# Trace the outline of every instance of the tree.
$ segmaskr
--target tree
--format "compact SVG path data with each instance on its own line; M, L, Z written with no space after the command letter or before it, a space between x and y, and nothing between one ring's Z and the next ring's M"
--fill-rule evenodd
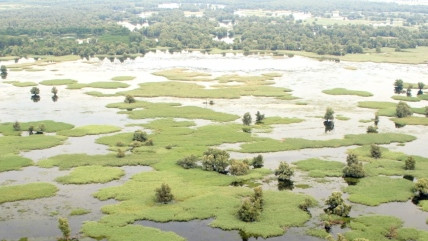
M21 129L20 123L17 121L13 124L13 129L16 131L20 131Z
M372 157L377 159L381 157L382 154L381 151L380 147L378 145L372 144L371 146L371 150L370 152Z
M402 93L404 84L403 81L404 80L398 79L396 81L395 79L394 86L394 91L397 95L398 94Z
M214 171L225 174L227 173L226 169L229 165L230 163L229 159L230 155L225 151L218 149L211 148L204 152L204 154L202 158L202 169L205 170L210 171Z
M408 170L414 170L415 168L416 161L415 160L412 156L409 156L405 161L405 168L403 169Z
M263 167L263 156L259 154L259 155L253 158L252 162L252 166L255 168L259 168Z
M324 120L325 132L332 131L334 128L334 112L332 108L330 107L329 106L326 110L324 117Z
M231 175L239 176L241 175L245 175L248 173L249 169L249 165L246 163L242 161L234 160L232 160L229 169L229 171Z
M63 235L63 237L58 240L64 241L66 241L70 240L70 236L71 232L69 225L68 219L60 217L58 220L58 227L61 231Z
M135 98L131 95L126 95L124 102L127 103L135 103L136 102Z
M52 87L51 92L54 96L57 96L58 91L56 87L54 87L56 86Z
M379 121L379 117L377 112L375 115L374 123L377 128Z
M40 92L39 88L37 87L32 87L32 90L31 88L30 93L34 96L38 96Z
M197 163L196 163L198 160L196 156L192 155L187 157L186 157L177 161L177 164L181 166L186 169L189 169L197 167Z
M31 125L31 127L30 125L28 129L29 135L32 135L34 130L34 126Z
M409 84L407 89L406 92L407 97L411 97L412 95L411 91L413 87L413 85Z
M339 216L346 217L348 216L351 209L351 206L346 204L342 198L342 193L338 192L333 192L330 196L325 202L325 205L327 205L327 209L324 209L325 213L330 214L338 215Z
M254 194L251 200L255 205L255 207L259 209L261 212L263 209L264 202L263 197L263 191L261 186L259 186L252 189L254 190Z
M291 181L291 177L293 176L294 172L292 168L290 167L288 163L281 161L279 166L278 169L275 170L275 176L279 177L278 178L278 181Z
M252 120L252 118L249 112L245 113L242 119L242 121L244 125L249 126L251 124Z
M396 116L399 118L405 118L403 117L411 116L413 113L411 109L407 104L406 102L401 101L397 104L396 111Z
M0 75L2 79L6 79L7 75L8 75L6 66L5 65L1 65L0 70L1 74L0 72Z
M362 163L360 162L355 154L349 154L347 157L347 165L343 170L343 177L360 178L364 177L366 175L365 174Z
M261 213L259 209L252 203L250 199L246 198L247 199L244 199L240 208L238 211L238 216L241 221L248 222L253 222L258 221Z
M413 188L413 190L416 196L421 197L428 197L428 178L422 178L418 179Z
M419 90L417 93L417 95L422 95L423 94L423 90L422 90L425 86L425 84L421 82L418 82L418 86Z
M376 126L368 126L367 131L365 132L370 133L378 133L378 130Z
M174 198L172 192L171 194L171 189L168 184L163 183L159 189L158 187L155 191L155 193L156 201L159 203L163 203L165 204L172 201L173 199Z
M148 137L147 138L147 133L141 130L137 130L134 132L133 139L131 140L136 141L143 142L147 141Z
M260 124L263 123L263 119L265 118L265 115L260 113L261 112L257 111L256 116L256 124Z

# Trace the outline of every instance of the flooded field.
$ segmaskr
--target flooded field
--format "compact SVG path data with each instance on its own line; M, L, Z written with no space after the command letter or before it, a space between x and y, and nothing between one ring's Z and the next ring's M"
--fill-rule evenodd
M118 114L118 109L106 108L107 104L123 101L123 96L109 97L97 97L84 94L89 91L97 91L107 94L136 89L141 83L169 81L164 77L153 75L156 71L175 68L181 68L207 73L216 78L226 74L257 75L274 72L283 75L274 79L274 86L291 89L295 100L281 100L271 97L244 96L238 99L214 99L214 105L207 105L208 99L194 98L181 98L164 96L154 97L136 97L136 99L157 103L165 102L211 109L217 111L241 116L246 112L253 114L260 110L266 116L293 117L303 119L301 123L273 125L269 131L253 131L252 136L270 138L281 141L290 138L303 138L311 140L321 140L340 139L349 134L363 134L372 122L364 123L360 120L370 120L374 118L376 110L357 107L359 101L379 101L398 102L390 98L393 94L393 84L396 79L402 79L406 82L415 83L428 79L428 69L426 65L410 65L319 61L301 57L246 56L229 54L222 55L206 55L198 52L175 54L156 52L134 60L128 59L123 62L94 59L49 64L41 67L42 71L10 71L6 81L34 82L39 83L44 80L59 79L72 79L82 83L90 83L98 81L109 81L116 76L135 76L133 80L125 81L130 87L118 89L101 89L97 88L67 89L65 85L57 86L59 99L55 102L51 99L51 86L40 85L40 102L31 101L30 87L16 87L1 80L0 87L4 92L0 97L0 122L4 122L49 120L68 123L76 126L93 125L114 125L122 128L121 133L132 132L139 128L128 125L148 123L154 119L131 119L125 114ZM67 185L56 183L55 178L69 174L71 170L60 170L56 167L47 169L35 166L28 166L19 171L0 172L0 186L45 182L55 184L59 190L54 197L32 200L0 203L0 240L17 240L22 237L28 237L32 240L55 240L60 233L57 227L57 216L67 216L72 209L80 207L91 210L88 214L69 217L73 234L78 234L84 221L96 221L103 217L101 207L118 202L112 199L101 201L92 195L103 188L123 185L137 173L153 171L152 167L136 166L122 166L125 174L121 179L103 184ZM209 241L222 240L226 241L255 240L243 238L238 231L227 231L210 227L212 219L159 223L151 221L136 221L135 224L174 232L190 241L204 240ZM354 203L350 216L355 217L368 214L390 215L401 219L406 227L428 231L428 212L424 212L410 201L387 203L371 207ZM20 152L20 156L30 158L37 165L38 161L62 154L85 153L89 155L101 155L110 153L108 146L96 143L96 139L113 134L104 134L79 137L70 137L61 145L46 149ZM311 209L313 219L308 222L308 226L319 227L319 217L325 199L334 191L341 190L348 186L341 177L319 180L308 176L304 172L296 170L295 183L308 185L307 189L295 187L292 192L306 194L315 198L322 206ZM283 161L290 163L311 158L317 158L345 163L348 150L357 146L348 146L336 148L319 148L263 153L266 168L273 170ZM407 154L427 157L428 126L414 125L397 129L388 117L380 117L379 133L393 132L414 135L417 140L401 145L394 143L382 147ZM266 239L270 241L291 240L322 240L305 234L305 228L290 228L285 235ZM320 91L333 88L342 88L369 91L372 97L326 95ZM332 107L336 114L349 119L335 121L335 130L325 133L322 118L327 107ZM230 150L231 157L238 159L252 158L258 154L240 153L240 143L219 145L223 149ZM214 121L197 119L194 128L211 125ZM277 190L275 182L262 182L264 190ZM209 81L195 83L211 88L219 82ZM427 100L409 104L413 107L423 107L428 105ZM346 232L335 227L334 233ZM32 62L24 59L17 64ZM241 124L241 118L234 122ZM178 121L187 120L178 117ZM14 63L2 62L10 65Z

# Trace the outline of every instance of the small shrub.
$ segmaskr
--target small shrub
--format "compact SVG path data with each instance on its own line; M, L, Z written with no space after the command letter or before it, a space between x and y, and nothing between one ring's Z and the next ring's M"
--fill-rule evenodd
M17 121L13 124L13 129L16 131L20 131L21 129L20 123Z
M255 206L251 201L250 199L246 198L243 202L238 212L238 216L241 221L248 222L253 222L258 221L261 213L259 209L255 207Z
M328 214L332 214L344 217L348 216L351 209L351 206L346 204L342 198L342 193L338 192L333 192L330 196L325 202L325 205L327 205L327 208L323 210Z
M254 157L252 161L252 166L255 168L259 168L263 167L263 156L261 155L257 155L259 156Z
M244 125L249 126L251 124L252 120L252 118L249 112L245 113L242 119L242 121Z
M189 169L197 167L197 163L196 163L198 160L196 156L192 155L187 157L186 157L177 161L177 164L181 166L186 169Z
M362 163L358 160L356 155L354 154L349 154L347 157L347 165L343 170L343 177L361 178L365 176L365 174Z
M239 176L241 175L245 175L248 173L249 169L249 165L246 163L242 161L232 160L231 164L229 168L229 171L231 175Z
M263 119L265 118L265 115L260 113L261 112L257 111L256 116L256 124L260 124L263 123Z
M381 151L380 147L378 145L372 144L371 147L371 155L372 157L377 159L381 157L382 154Z
M54 86L53 88L52 86L51 93L55 96L56 96L58 92L58 89Z
M154 144L152 139L150 139L145 142L145 146L153 146Z
M415 160L412 156L409 156L405 161L405 170L414 170L415 168L416 161Z
M39 95L40 91L41 90L37 87L32 87L32 89L30 91L31 94L34 95L34 96Z
M210 100L209 103L210 105L214 105L214 101L212 100Z
M116 156L119 158L121 158L125 157L125 152L120 149L118 149L117 152Z
M378 133L377 127L375 126L368 126L367 131L365 132L370 133Z
M227 173L226 169L229 165L230 161L229 160L230 155L225 151L218 149L211 148L206 151L205 151L203 156L202 159L202 169L204 170L211 171L215 171L223 174Z
M245 127L242 127L243 132L247 133L251 133L252 132L252 128L248 126L243 126Z
M124 147L125 145L123 142L119 141L116 143L116 146L120 147Z
M126 95L124 102L127 103L135 103L136 102L135 98L131 95Z
M413 113L411 109L407 104L407 103L400 101L397 106L396 109L396 116L399 118L403 118L409 116L411 116Z
M58 220L58 227L63 235L62 238L58 239L59 240L66 240L64 241L70 240L70 236L71 232L69 225L68 219L60 217Z
M138 130L134 132L133 139L131 140L136 141L143 142L147 141L148 137L147 139L147 133L144 132L140 130Z
M173 196L171 192L171 189L168 184L163 183L159 189L158 187L155 191L155 193L156 201L159 203L163 203L165 204L172 201L173 200Z
M279 166L278 169L275 170L275 176L279 177L278 178L278 181L291 181L291 177L293 176L294 172L292 168L290 167L288 163L282 161Z

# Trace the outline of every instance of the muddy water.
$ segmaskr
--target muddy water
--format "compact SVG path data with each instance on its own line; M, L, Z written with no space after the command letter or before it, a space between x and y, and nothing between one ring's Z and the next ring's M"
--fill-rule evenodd
M152 75L153 72L170 68L187 68L192 70L208 72L215 76L226 74L242 74L255 75L268 72L278 72L284 75L275 80L275 86L293 89L292 94L301 99L293 101L283 101L272 98L251 97L229 100L214 100L215 105L207 105L200 99L162 97L138 99L157 102L176 102L185 105L197 106L242 116L246 111L254 114L259 110L267 116L298 117L306 121L289 125L275 125L271 133L252 133L259 136L280 139L297 137L318 140L341 138L346 134L354 134L365 133L366 128L373 123L362 123L358 120L373 119L375 110L356 108L358 101L368 100L375 101L392 101L394 79L401 78L406 81L415 83L428 78L428 70L425 65L409 65L318 61L301 57L287 58L273 58L269 56L215 55L205 55L197 52L176 54L158 52L148 54L143 58L121 61L98 60L65 62L41 67L44 71L31 72L27 71L9 72L7 80L28 81L38 82L49 79L74 79L81 83L89 83L97 81L108 81L115 76L127 75L137 77L132 81L125 81L132 86L124 89L110 90L91 89L67 90L64 85L59 87L59 98L56 103L51 100L50 86L39 85L41 92L41 102L33 103L30 99L30 87L21 88L0 82L4 94L0 96L0 122L47 120L67 122L77 126L92 124L108 124L124 127L128 124L146 123L146 120L129 120L126 115L117 115L117 109L104 108L106 104L123 101L123 97L92 97L83 93L94 90L109 93L136 88L140 83L166 81L166 78ZM56 183L60 190L55 197L29 201L14 202L0 205L1 215L0 228L1 238L16 239L22 236L22 229L27 236L42 237L53 237L59 234L56 225L58 215L67 215L72 208L81 207L92 209L91 213L83 216L69 217L73 232L77 233L83 220L97 220L101 217L100 208L114 201L102 202L90 196L102 187L121 184L133 174L145 170L134 167L123 167L128 174L120 180L106 184L74 185L61 185ZM409 203L392 203L374 207L356 206L351 216L374 213L396 216L404 220L406 226L428 230L428 226L422 221L425 214ZM281 161L293 162L309 158L322 158L344 162L347 150L352 147L312 149L264 154L266 168L275 169ZM204 220L185 223L176 223L159 224L147 222L141 224L149 226L155 226L165 230L173 230L191 240L198 240L198 237L224 238L224 240L240 240L239 232L226 232L208 227L209 221ZM108 151L104 146L95 144L95 136L69 138L65 144L51 149L21 153L35 161L59 154L70 153L104 154ZM379 128L380 132L410 133L419 139L400 147L395 144L387 145L390 149L428 157L426 147L428 127L412 126L396 129L393 123L386 118L381 117ZM27 167L21 171L0 173L0 184L7 185L44 181L53 182L56 177L66 175L68 171ZM294 188L294 192L304 193L313 196L321 203L335 190L339 190L347 184L340 178L331 178L325 183L320 183L300 173L296 173L296 183L311 185L306 189ZM325 134L321 117L328 106L332 106L336 113L351 118L347 121L336 120L335 131ZM322 94L322 90L339 87L369 91L375 95L367 98L352 96L333 96ZM286 235L268 240L319 240L304 235L302 229L291 229ZM231 152L232 158L251 158L256 155ZM191 231L197 229L204 230L202 236L192 236ZM197 126L208 125L210 121L196 120ZM418 107L428 105L427 101L410 104ZM238 149L239 145L224 145L225 148ZM266 184L265 189L274 189L274 183ZM201 83L210 88L215 82ZM296 105L296 102L306 102L308 105ZM135 127L130 127L122 131L132 131ZM413 214L417 216L417 221L413 222ZM321 208L313 211L319 215Z

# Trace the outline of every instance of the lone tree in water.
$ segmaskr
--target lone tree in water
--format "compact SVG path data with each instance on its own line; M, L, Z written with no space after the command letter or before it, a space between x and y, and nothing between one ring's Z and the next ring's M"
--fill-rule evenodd
M406 91L406 93L407 97L411 97L412 95L411 91L413 87L414 86L410 84L409 86L408 84L408 87Z
M127 103L135 103L136 102L135 98L131 95L126 95L124 102Z
M0 74L2 79L6 79L7 75L8 75L6 66L5 65L1 65L0 70L1 73Z
M394 86L394 91L397 95L398 94L402 93L404 84L403 81L404 80L398 79L396 81L395 79Z
M324 116L324 120L325 132L332 131L334 128L334 112L332 108L330 107L328 107Z
M351 153L347 157L347 165L343 170L343 177L360 178L364 177L366 175L365 174L362 163L359 161L356 155Z
M278 169L275 170L275 176L277 176L279 181L291 182L291 178L294 174L294 172L292 168L290 167L288 163L282 161L279 166Z
M171 189L168 184L163 183L160 188L157 188L155 192L156 192L156 201L159 203L163 203L165 204L172 201L174 197L173 196L171 192Z
M417 93L417 95L422 95L423 93L422 89L425 87L425 84L421 82L418 82L418 86L419 90Z
M327 200L325 201L325 205L327 205L327 209L324 209L325 213L330 214L338 215L339 216L346 217L350 214L351 206L346 204L342 198L342 193L338 192L333 192Z

